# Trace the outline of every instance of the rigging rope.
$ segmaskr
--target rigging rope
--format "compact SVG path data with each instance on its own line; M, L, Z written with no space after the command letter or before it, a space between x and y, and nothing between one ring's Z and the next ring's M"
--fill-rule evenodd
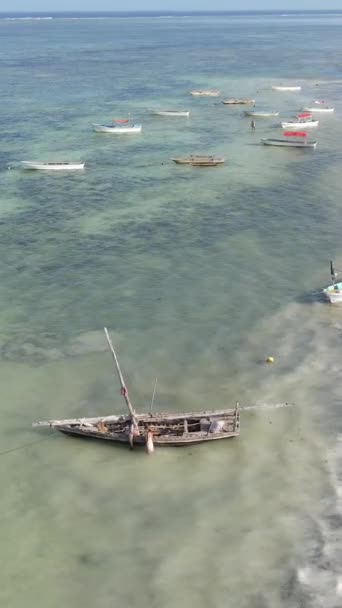
M48 436L41 439L36 440L29 443L23 444L23 445L8 449L0 452L0 456L19 450L26 448L41 442L45 441L58 433L58 431L51 432Z

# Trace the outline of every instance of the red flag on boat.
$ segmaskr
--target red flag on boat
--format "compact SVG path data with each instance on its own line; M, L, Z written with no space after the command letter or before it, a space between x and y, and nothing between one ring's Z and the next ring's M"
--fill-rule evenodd
M312 113L310 112L305 112L297 114L297 118L308 118L312 117Z
M286 131L285 133L284 131L284 136L289 137L307 137L307 132L299 131Z
M120 123L128 123L129 121L129 119L113 119L112 118L113 122Z

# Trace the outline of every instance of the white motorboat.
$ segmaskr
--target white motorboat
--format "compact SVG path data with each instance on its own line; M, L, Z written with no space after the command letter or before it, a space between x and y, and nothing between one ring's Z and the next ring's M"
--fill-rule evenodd
M66 161L58 162L49 162L27 161L21 161L22 168L33 170L38 170L61 171L72 171L77 170L84 169L85 165L85 162Z
M291 129L306 128L304 129L318 127L319 125L319 121L317 120L303 120L299 119L301 120L295 120L282 122L281 124L282 128L289 129Z
M152 114L155 115L166 117L189 117L190 115L190 111L170 110L151 110Z
M194 90L190 91L190 94L193 96L200 96L217 97L220 95L220 91L216 89L211 89L207 90Z
M259 110L252 110L248 111L245 111L245 115L247 116L254 117L263 117L261 118L268 117L275 117L279 116L279 112L275 111L271 111L263 110L265 111Z
M235 98L231 98L229 99L223 100L222 103L226 105L246 105L251 104L251 105L255 104L255 99L245 99Z
M316 148L318 142L314 141L307 140L307 133L302 131L285 131L282 138L274 138L262 139L261 141L264 145L275 146L289 147L304 148Z
M332 304L342 304L342 282L336 282L337 274L334 268L333 260L330 263L330 268L331 274L332 284L326 288L323 289L323 292Z
M305 107L304 110L305 111L313 113L319 113L317 112L324 113L333 113L335 108L322 105L318 105L317 103L317 105L309 107Z
M281 85L277 86L275 85L270 88L275 91L300 91L302 87L298 85Z
M138 124L129 125L119 124L105 125L97 124L93 123L93 127L95 132L102 133L110 133L118 135L125 134L132 134L141 133L142 129L142 125Z

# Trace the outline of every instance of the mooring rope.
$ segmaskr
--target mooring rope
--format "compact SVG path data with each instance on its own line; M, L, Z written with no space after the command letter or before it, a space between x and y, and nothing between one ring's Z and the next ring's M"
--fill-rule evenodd
M2 451L0 451L0 456L16 451L26 448L39 443L45 441L58 433L58 431L54 431L45 437L19 446Z

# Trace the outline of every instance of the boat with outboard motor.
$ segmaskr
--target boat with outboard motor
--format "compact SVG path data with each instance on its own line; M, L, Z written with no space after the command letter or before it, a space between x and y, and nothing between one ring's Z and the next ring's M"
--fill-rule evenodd
M286 131L283 133L284 137L282 138L269 138L261 139L261 143L264 145L273 146L284 147L309 148L316 148L318 142L314 141L307 140L307 133L302 131Z
M337 273L334 267L333 261L330 261L330 269L332 284L329 286L323 289L323 292L329 301L333 304L342 304L342 282L337 282Z
M136 446L144 446L147 452L151 453L155 446L171 447L186 446L237 437L240 432L240 411L239 404L230 409L210 410L195 412L152 413L155 390L154 390L149 412L142 414L136 412L131 403L128 392L112 342L107 329L104 328L106 338L113 357L121 388L121 394L125 401L129 415L114 415L58 420L50 420L33 423L33 427L49 427L64 434L79 437L105 440L128 445L132 448Z

